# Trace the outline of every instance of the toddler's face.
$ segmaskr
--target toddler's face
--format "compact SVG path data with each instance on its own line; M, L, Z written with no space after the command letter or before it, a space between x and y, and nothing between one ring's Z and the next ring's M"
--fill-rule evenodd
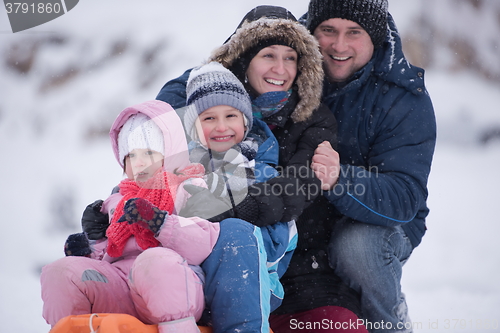
M132 180L139 181L145 181L152 177L156 172L162 168L164 159L164 156L160 153L156 151L148 149L133 149L125 158L125 172L128 178Z
M224 152L228 150L233 146L243 140L245 133L244 115L239 110L233 107L225 105L219 105L209 108L200 114L196 122L197 129L199 134L200 139L205 146L218 152Z

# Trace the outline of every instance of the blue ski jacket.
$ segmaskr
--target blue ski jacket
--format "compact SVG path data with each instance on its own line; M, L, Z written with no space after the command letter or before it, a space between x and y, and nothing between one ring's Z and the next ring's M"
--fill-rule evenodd
M432 102L424 84L424 70L408 63L403 54L401 40L392 17L389 17L389 29L386 42L382 48L376 49L370 62L357 73L351 81L342 86L325 82L323 96L323 101L334 114L338 122L338 150L341 160L341 172L337 185L324 194L340 213L355 220L366 223L385 226L401 225L414 247L418 246L426 230L425 219L429 212L426 202L428 194L427 183L436 141L436 123Z

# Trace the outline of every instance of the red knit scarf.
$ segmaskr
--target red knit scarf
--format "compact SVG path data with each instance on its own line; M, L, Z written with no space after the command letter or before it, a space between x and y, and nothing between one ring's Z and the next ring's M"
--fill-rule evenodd
M160 209L172 213L176 196L178 186L184 181L190 178L201 178L204 174L204 169L202 165L193 163L189 165L181 171L176 174L168 172L159 172L149 179L144 182L137 182L133 180L125 179L119 183L120 193L123 197L117 205L110 225L107 230L106 234L108 238L107 253L112 257L121 257L126 243L131 236L135 237L137 243L143 250L160 245L159 241L155 238L153 232L137 223L133 223L123 222L117 223L118 219L124 214L124 206L127 200L134 198L142 198L147 200Z

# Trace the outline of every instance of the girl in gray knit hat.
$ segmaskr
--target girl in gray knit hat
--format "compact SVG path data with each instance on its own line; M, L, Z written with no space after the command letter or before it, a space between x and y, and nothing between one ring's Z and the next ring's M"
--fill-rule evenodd
M252 113L250 98L239 80L228 70L218 63L212 62L191 71L187 86L187 110L184 116L185 131L195 140L191 143L190 160L202 163L209 173L209 184L211 192L219 196L227 197L229 187L234 192L246 191L248 187L254 183L255 158L258 144L255 139L246 137L253 124ZM269 168L267 164L260 163L257 165ZM274 136L270 135L269 140L275 140ZM269 175L275 175L276 170Z
M191 143L190 158L192 162L200 163L205 166L208 189L192 187L185 188L193 194L188 200L184 209L180 211L181 216L197 216L213 221L234 221L227 218L233 217L252 223L252 233L262 234L265 264L255 260L255 267L259 270L266 270L267 274L260 273L257 281L253 280L254 292L264 289L270 290L270 295L261 295L260 310L245 308L241 315L233 314L232 321L239 321L243 325L252 310L265 311L267 319L270 310L274 309L280 304L284 294L279 278L287 266L297 242L297 231L294 219L284 214L283 196L294 196L296 191L293 183L274 182L279 172L269 164L278 164L278 147L276 139L268 127L258 119L253 119L250 98L243 85L232 72L216 62L210 62L191 71L187 84L187 109L184 116L184 125L187 132L194 139ZM228 286L236 282L228 275L219 278ZM258 153L259 146L264 148L264 153ZM207 279L211 277L210 270L207 274ZM252 284L251 280L247 280L246 284Z

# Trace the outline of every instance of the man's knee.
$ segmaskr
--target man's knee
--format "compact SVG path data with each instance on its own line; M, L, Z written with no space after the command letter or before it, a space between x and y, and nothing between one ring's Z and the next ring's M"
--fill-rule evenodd
M335 255L335 257L342 258L347 255L347 256L351 257L358 252L363 252L366 247L366 244L371 242L372 236L370 233L370 226L367 224L347 222L335 229L330 240L329 246L329 250L331 254Z
M378 226L357 222L346 222L333 232L329 245L329 257L331 265L335 269L340 269L344 271L357 271L361 268L369 269L370 266L383 259L383 239L386 232L386 228Z

